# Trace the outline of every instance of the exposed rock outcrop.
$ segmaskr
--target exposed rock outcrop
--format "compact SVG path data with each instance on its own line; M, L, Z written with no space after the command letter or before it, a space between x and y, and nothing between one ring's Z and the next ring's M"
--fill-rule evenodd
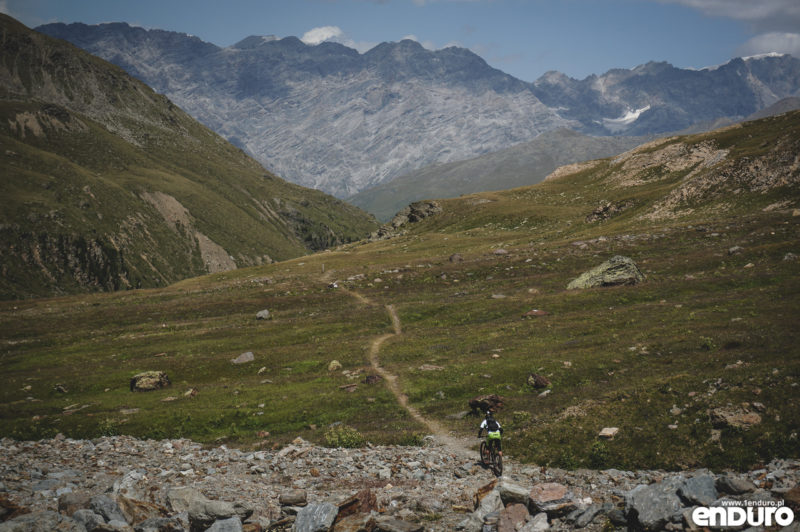
M370 241L381 240L392 238L404 234L408 225L416 223L436 214L442 212L442 207L438 202L430 200L414 202L396 214L392 220L370 235Z
M567 285L568 290L598 287L621 285L632 285L643 281L645 278L633 260L629 258L617 255L598 266L582 274Z
M130 385L130 390L133 391L140 392L155 391L170 386L171 383L166 373L162 371L149 371L140 373L131 378Z

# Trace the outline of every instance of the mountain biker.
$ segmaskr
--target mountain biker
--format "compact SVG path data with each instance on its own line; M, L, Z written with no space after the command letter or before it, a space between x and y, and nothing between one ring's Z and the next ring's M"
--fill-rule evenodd
M478 434L479 439L482 435L482 431L487 430L487 446L495 445L499 455L502 456L501 436L504 430L496 419L495 421L492 411L490 410L486 412L486 416L480 426Z

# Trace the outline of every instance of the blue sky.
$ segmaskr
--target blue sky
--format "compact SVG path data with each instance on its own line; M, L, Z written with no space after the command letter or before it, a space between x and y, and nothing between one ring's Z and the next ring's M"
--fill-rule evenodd
M631 68L649 61L666 61L683 68L699 68L721 64L734 57L778 51L800 56L800 0L229 0L222 2L215 0L0 0L0 10L31 27L50 22L127 22L133 25L188 33L224 47L251 35L297 36L312 44L331 39L364 51L381 42L413 38L432 50L452 45L468 47L493 66L526 81L532 81L548 70L558 70L578 79L614 68Z

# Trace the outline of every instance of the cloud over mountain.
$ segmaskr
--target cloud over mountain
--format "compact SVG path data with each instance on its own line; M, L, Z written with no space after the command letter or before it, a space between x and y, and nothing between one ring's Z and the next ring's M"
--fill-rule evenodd
M314 28L306 32L301 39L305 43L309 45L317 45L323 42L331 40L336 40L341 38L344 36L344 32L337 26L323 26Z
M761 34L749 40L738 49L739 55L748 56L771 52L786 53L790 54L796 57L800 57L800 34L796 33L782 32L772 32Z
M334 42L354 49L363 54L378 44L377 42L362 41L358 42L349 37L339 26L328 25L330 26L322 26L313 28L305 33L300 40L305 44L313 46L321 44L325 42Z
M747 23L756 35L740 46L736 53L743 55L752 55L772 52L787 53L800 57L800 8L800 4L795 0L763 0L755 3L750 0L658 0L662 2L684 5L698 10L709 16L729 18Z

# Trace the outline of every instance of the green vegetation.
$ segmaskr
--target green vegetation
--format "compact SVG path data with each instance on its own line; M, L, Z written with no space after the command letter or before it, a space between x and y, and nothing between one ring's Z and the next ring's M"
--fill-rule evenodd
M351 427L342 425L333 425L325 432L325 442L327 446L336 448L340 447L347 448L355 448L363 446L365 442L363 435L355 429Z
M548 466L620 468L748 467L775 456L798 457L800 424L800 354L797 319L800 303L800 230L798 173L781 160L796 158L800 115L795 113L720 132L668 142L729 150L721 167L696 163L680 168L666 160L643 170L624 170L625 161L602 161L591 168L534 186L441 201L444 212L411 226L404 236L372 243L360 242L284 262L189 279L166 288L0 303L0 434L16 438L83 437L125 433L143 437L189 437L199 441L256 444L283 444L299 436L321 444L344 445L362 439L375 443L418 443L424 430L395 400L384 380L371 379L370 346L384 336L378 356L416 410L461 435L473 437L479 419L456 416L475 395L497 393L506 399L498 418L507 426L503 446L508 456ZM640 285L566 291L566 283L617 253L634 259L648 279ZM127 385L132 375L145 370L165 370L173 386L156 392L132 393ZM752 426L712 425L711 410L723 407L757 413L760 421ZM598 223L585 220L600 204L631 201L634 205ZM546 376L552 382L545 394L526 383L530 372ZM403 332L396 335L386 306L392 304L399 316ZM238 366L230 361L249 350L256 361ZM603 427L620 428L614 440L597 438ZM256 312L267 308L271 320L256 320ZM548 315L522 317L535 307ZM656 156L665 146L651 146L647 154ZM338 360L343 368L329 372L330 361ZM664 203L677 190L683 190L674 203ZM327 287L335 279L342 288Z
M1 260L0 298L5 299L92 291L163 286L185 278L234 267L251 266L300 256L364 237L378 225L371 216L326 194L290 184L265 171L258 163L120 69L59 40L37 34L0 13L0 37L4 41L0 62L4 80L0 87L0 167L4 168L0 191L4 203L0 219L0 245L4 250Z

